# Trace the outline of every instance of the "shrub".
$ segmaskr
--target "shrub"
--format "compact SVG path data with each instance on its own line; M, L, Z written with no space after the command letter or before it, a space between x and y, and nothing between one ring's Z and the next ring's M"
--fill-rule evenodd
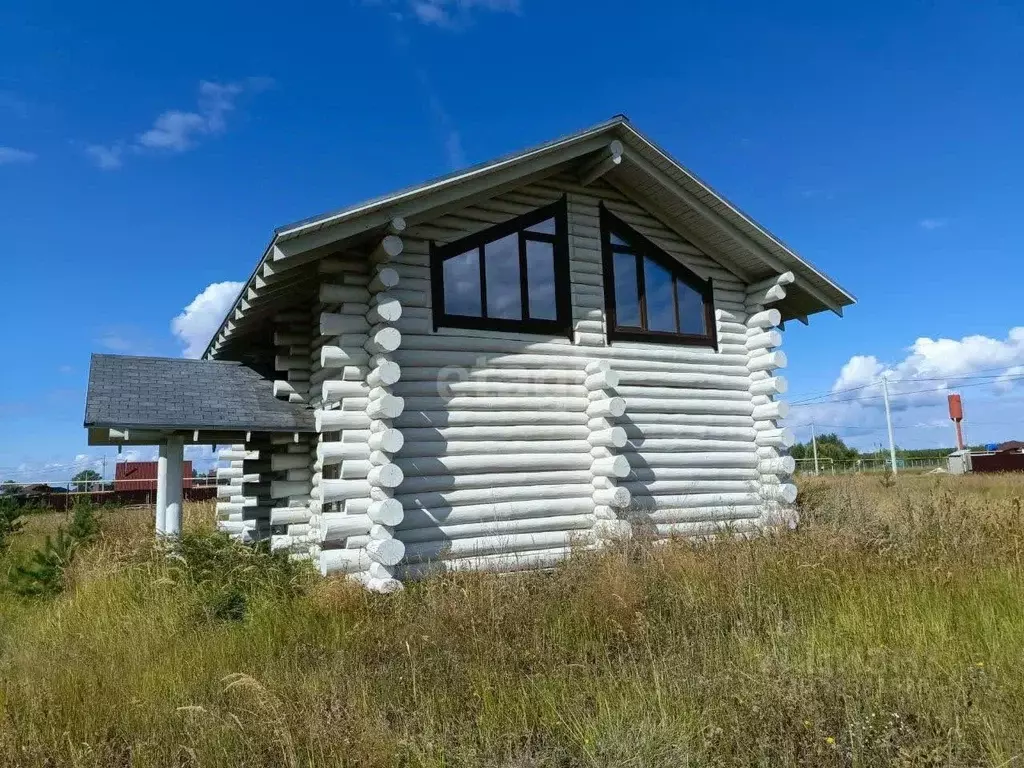
M66 585L66 572L79 548L95 541L100 536L100 521L97 509L90 501L77 501L73 509L72 519L68 529L59 526L54 537L47 537L42 548L33 551L27 562L16 565L9 575L10 584L18 594L27 597L52 597L63 591Z
M80 544L86 544L91 543L97 539L100 533L100 519L97 507L89 500L78 500L73 506L71 523L68 529L68 533L72 540Z
M308 566L292 561L286 554L270 552L266 547L252 547L239 544L222 533L193 533L184 535L175 543L172 558L172 577L179 583L186 584L199 592L206 617L213 620L240 620L244 618L252 601L258 598L291 597L303 591L307 582Z
M62 592L65 586L65 572L75 553L76 541L60 527L54 537L47 537L43 547L33 551L26 563L16 565L10 574L9 578L14 591L25 597L52 597Z
M11 543L11 539L23 528L22 512L13 499L0 497L0 557L7 552Z

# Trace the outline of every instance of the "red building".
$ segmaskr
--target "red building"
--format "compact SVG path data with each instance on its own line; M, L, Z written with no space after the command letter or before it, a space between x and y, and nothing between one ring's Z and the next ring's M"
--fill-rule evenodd
M122 462L115 465L115 481L114 488L118 491L157 490L157 462L152 460L147 462ZM191 488L193 484L191 461L183 461L183 488Z

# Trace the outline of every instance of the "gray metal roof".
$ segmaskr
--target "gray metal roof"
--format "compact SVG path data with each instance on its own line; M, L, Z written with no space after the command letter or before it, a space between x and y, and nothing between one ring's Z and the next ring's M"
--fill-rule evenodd
M91 359L85 418L85 427L303 432L315 432L313 412L305 405L289 403L273 396L273 383L248 366L232 361L210 361L176 358L142 357L94 354Z
M574 142L628 122L626 115L617 115L610 119L587 128L519 151L510 152L495 158L460 169L405 188L325 213L309 217L274 228L275 237L288 237L320 229L336 220L346 218L355 213L391 204L405 197L419 195L426 191L488 171L496 167L521 160L524 156L538 154L568 142Z
M431 208L450 203L461 195L480 194L481 185L509 180L510 175L534 173L545 168L554 173L560 165L579 161L584 149L603 147L613 138L621 141L626 149L621 165L606 174L607 181L625 188L644 206L654 205L659 217L713 257L720 257L737 270L737 274L753 283L792 270L797 281L787 289L789 296L777 305L786 320L830 309L838 313L855 302L854 296L719 194L631 125L627 117L620 115L581 131L348 207L277 228L260 261L203 354L209 358L231 337L244 337L246 346L252 331L247 314L273 310L287 298L279 289L262 294L253 288L253 281L270 259L281 270L287 269L291 256L329 246L338 247L350 239L384 226L393 216L402 216L413 225L431 214ZM315 272L295 270L301 280L315 279ZM275 250L286 249L284 262L271 257ZM226 327L233 318L236 329Z

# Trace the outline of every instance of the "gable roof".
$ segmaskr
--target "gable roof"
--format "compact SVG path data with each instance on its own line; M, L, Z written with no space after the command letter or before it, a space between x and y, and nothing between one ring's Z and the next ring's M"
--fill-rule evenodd
M273 384L251 368L238 362L93 354L91 359L84 426L93 428L142 429L307 432L314 431L314 414L306 405L290 403L273 396Z
M713 257L717 257L744 278L753 283L791 270L796 279L787 289L787 298L777 305L785 319L799 318L830 309L838 314L856 298L717 193L632 126L624 115L572 134L364 202L277 228L259 263L208 346L204 356L211 357L247 325L246 318L254 309L258 318L281 309L282 297L289 290L310 287L317 275L304 267L348 242L357 241L387 226L396 216L417 224L444 211L464 205L469 198L494 195L503 189L548 176L563 168L594 162L616 141L622 146L621 160L603 178L630 195L665 223Z

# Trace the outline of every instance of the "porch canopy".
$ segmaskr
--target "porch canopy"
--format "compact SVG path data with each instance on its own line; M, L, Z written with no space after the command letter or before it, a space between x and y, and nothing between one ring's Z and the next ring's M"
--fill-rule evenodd
M84 425L88 430L88 445L159 445L156 514L157 533L175 536L180 534L183 455L185 444L220 445L248 442L253 433L310 433L315 431L313 411L303 404L291 403L274 397L272 381L253 368L239 362L93 354L91 360Z

